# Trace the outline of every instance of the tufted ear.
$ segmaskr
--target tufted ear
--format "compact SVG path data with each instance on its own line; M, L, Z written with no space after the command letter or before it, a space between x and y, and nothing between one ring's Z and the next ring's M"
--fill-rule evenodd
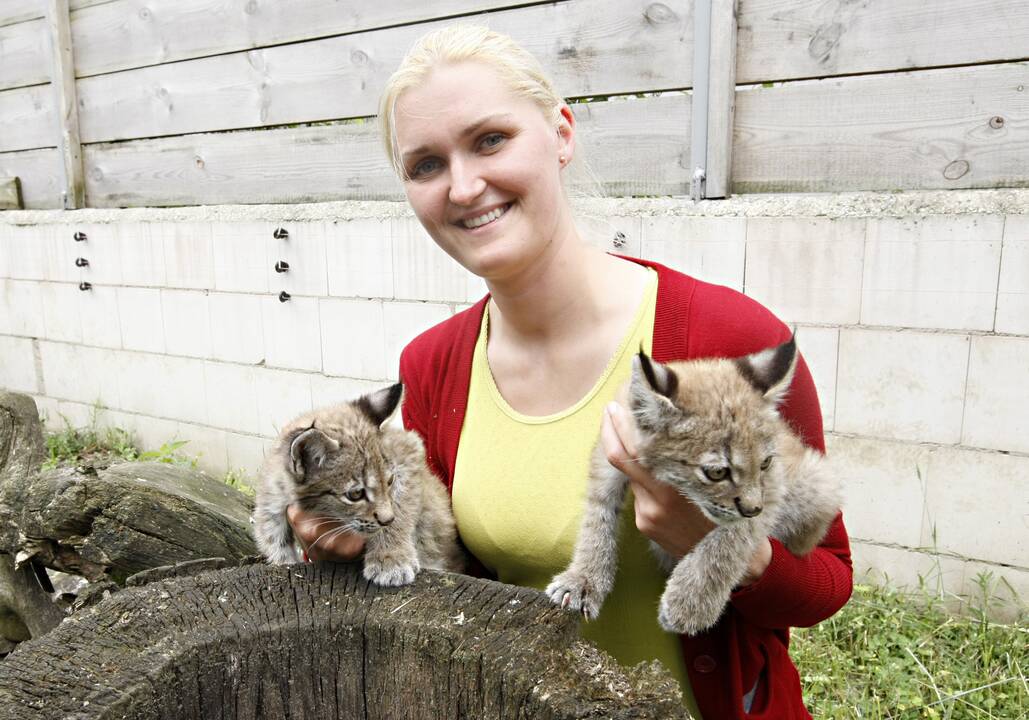
M671 399L676 394L679 384L678 376L668 367L654 361L641 350L633 359L632 375L629 392L630 405L637 423L640 429L652 431L664 426L676 418L681 417L681 413L675 409Z
M794 333L784 344L733 360L742 376L771 403L776 406L784 399L792 381L798 356Z
M363 412L370 421L378 427L384 425L392 416L399 406L403 392L403 383L398 383L364 396L355 401L356 407Z
M314 469L323 465L328 457L339 450L339 443L321 431L312 426L297 433L291 441L288 464L288 468L298 483L303 483L306 479L307 473Z

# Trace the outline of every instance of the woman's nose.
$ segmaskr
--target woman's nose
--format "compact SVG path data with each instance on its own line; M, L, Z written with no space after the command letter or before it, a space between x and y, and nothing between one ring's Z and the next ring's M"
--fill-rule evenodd
M474 163L453 161L450 168L450 187L449 198L451 202L457 205L470 205L485 191L486 183L477 169Z

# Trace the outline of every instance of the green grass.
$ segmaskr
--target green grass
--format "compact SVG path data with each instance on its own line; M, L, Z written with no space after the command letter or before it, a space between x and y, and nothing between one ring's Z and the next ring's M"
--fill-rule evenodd
M1029 664L1029 632L1022 612L1010 625L989 621L989 611L998 603L997 584L988 573L978 577L981 597L965 598L961 614L945 610L940 593L931 593L925 588L910 594L872 585L856 585L852 599L838 614L813 628L794 630L790 653L800 672L807 706L815 718L847 719L928 718L947 720L983 719L1012 720L1029 717L1029 687L1025 675Z

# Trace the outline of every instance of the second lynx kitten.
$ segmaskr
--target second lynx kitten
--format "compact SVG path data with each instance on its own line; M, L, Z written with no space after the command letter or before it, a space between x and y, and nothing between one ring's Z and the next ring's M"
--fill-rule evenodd
M652 541L652 549L670 575L659 608L659 622L665 630L694 635L716 624L734 587L740 583L761 539L771 534L796 555L808 554L822 539L840 507L839 486L821 472L821 454L805 446L778 415L777 408L790 386L798 358L793 338L780 346L737 359L709 359L660 365L641 353L634 360L628 398L638 431L638 459L659 481L671 484L694 503L716 526L679 562ZM627 477L608 463L598 442L588 485L586 506L572 562L545 590L554 602L579 610L588 619L594 619L613 585L617 564L618 519L628 484Z
M286 508L294 502L317 516L326 537L345 531L365 536L364 576L379 585L402 585L412 582L421 567L459 572L463 569L463 555L458 544L447 491L426 465L422 443L416 434L385 425L400 403L403 385L397 384L352 401L304 415L289 423L281 432L279 442L262 467L254 513L254 535L260 552L272 563L281 564L299 561L294 536L286 517Z

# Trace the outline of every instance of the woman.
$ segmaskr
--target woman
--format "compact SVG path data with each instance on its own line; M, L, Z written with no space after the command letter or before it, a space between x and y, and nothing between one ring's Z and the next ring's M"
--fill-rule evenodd
M645 547L647 537L681 557L713 527L691 503L633 462L633 425L626 411L611 401L628 377L632 354L642 345L657 361L747 354L786 340L790 331L761 306L735 291L703 283L658 265L604 254L581 241L561 177L576 151L576 121L533 57L506 37L481 28L454 25L420 39L388 83L379 109L386 147L415 214L439 246L488 285L489 295L476 305L420 335L401 357L405 425L423 436L430 466L449 487L462 541L498 580L543 588L569 561L578 528L589 458L599 428L608 460L631 478L633 513L627 513L618 579L597 620L584 626L583 634L626 664L657 657L680 679L687 706L707 718L805 718L798 675L787 655L788 626L811 625L834 613L850 597L851 577L848 538L839 517L821 546L803 559L790 555L778 541L768 539L750 561L748 575L716 627L695 638L678 638L659 629L655 610L665 579ZM783 414L810 445L823 451L821 417L810 374L801 360ZM360 538L343 536L328 547L309 547L311 557L351 559L361 552ZM290 519L306 547L319 538L317 523L291 507Z

